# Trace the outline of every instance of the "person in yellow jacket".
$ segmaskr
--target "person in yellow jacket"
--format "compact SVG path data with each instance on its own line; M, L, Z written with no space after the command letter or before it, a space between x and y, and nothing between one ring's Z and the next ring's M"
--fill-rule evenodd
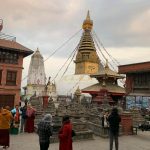
M10 111L1 107L0 110L0 146L4 146L3 147L5 150L8 146L9 148L10 139L9 134L10 124L12 119L13 121L13 117Z

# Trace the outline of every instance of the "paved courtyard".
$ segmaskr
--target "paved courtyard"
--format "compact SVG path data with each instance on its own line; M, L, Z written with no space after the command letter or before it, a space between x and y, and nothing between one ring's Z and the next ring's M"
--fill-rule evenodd
M150 150L150 131L144 132L140 131L139 130L138 135L122 136L119 137L119 146L120 146L119 150ZM7 150L39 150L38 139L38 138L37 134L33 133L32 134L26 133L21 133L23 134L15 135L11 135L10 141L11 140L10 148ZM73 150L109 150L109 140L107 139L101 138L96 136L95 138L94 136L94 140L83 141L79 141L73 142ZM53 143L55 144L50 144L49 150L59 150L59 146L58 143ZM1 147L0 150L2 149Z

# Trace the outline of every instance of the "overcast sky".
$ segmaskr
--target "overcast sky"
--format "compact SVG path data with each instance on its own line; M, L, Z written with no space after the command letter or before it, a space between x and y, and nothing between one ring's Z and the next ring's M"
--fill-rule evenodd
M33 50L36 50L38 46L45 60L48 57L59 47L72 36L76 33L82 28L82 24L86 16L88 10L90 10L90 15L92 20L94 24L93 28L96 34L107 50L113 57L119 61L121 65L126 64L146 61L150 61L150 0L64 0L5 0L1 0L0 11L0 18L2 18L4 22L4 26L2 32L16 37L18 42L27 47ZM61 49L52 57L45 62L46 72L47 76L55 76L59 69L66 60L77 45L79 41L82 34L82 30L67 44ZM24 64L23 77L27 76L30 59L30 56L24 59ZM66 74L73 74L74 72L72 72L74 66L73 63L71 67ZM105 56L109 59L108 55Z

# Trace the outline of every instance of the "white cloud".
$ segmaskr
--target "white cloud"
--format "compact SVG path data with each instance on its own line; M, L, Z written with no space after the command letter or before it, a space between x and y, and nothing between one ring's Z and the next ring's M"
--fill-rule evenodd
M130 48L131 47L125 47L123 48L108 48L109 53L114 57L123 65L124 63L128 64L126 63L135 63L143 61L149 61L150 49L150 48L146 48L136 47L132 48L134 47ZM127 62L124 62L125 61Z
M146 36L146 35L150 37L150 9L147 10L143 12L143 13L136 17L135 17L134 21L133 19L130 25L130 32L133 32L138 35L143 34Z

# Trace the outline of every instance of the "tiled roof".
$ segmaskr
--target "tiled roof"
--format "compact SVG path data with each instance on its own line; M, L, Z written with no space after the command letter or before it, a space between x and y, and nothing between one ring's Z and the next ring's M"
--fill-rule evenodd
M104 77L106 75L109 77L116 77L114 78L121 79L125 77L123 76L122 76L116 72L112 70L107 66L108 67L101 68L98 73L91 75L89 76L94 77Z
M15 41L6 40L4 39L0 39L0 48L8 49L21 52L22 53L24 53L24 56L27 56L33 53L33 51L28 48L27 48L20 44Z
M117 85L107 85L107 83L105 87L104 87L99 83L92 85L81 90L82 92L86 92L93 91L98 92L103 89L104 89L104 88L108 90L108 92L115 93L125 93L125 89Z
M148 62L141 62L132 64L122 65L119 66L119 73L123 74L137 72L135 73L142 72L149 72L150 70L150 61L146 61Z

